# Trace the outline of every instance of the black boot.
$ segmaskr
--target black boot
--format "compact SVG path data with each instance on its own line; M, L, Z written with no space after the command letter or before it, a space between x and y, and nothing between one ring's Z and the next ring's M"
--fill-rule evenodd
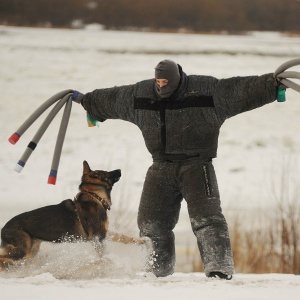
M210 278L218 278L227 280L231 280L232 279L232 275L227 275L221 272L210 272L208 276Z

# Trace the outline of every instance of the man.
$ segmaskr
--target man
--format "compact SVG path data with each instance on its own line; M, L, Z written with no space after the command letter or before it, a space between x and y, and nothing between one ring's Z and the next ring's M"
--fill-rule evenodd
M141 236L149 237L152 241L154 250L148 268L157 276L166 276L174 273L175 261L174 228L178 221L182 199L186 199L192 229L196 237L206 276L231 279L234 272L234 265L227 224L221 209L218 186L212 160L217 154L218 139L220 127L227 118L272 102L276 99L277 83L272 74L260 76L238 77L219 80L210 76L186 75L182 70L181 66L170 60L163 60L155 67L155 79L146 80L130 85L96 90L86 94L74 93L74 100L82 104L90 117L100 121L108 119L122 119L136 124L141 130L147 147L153 158L153 163L147 172L140 203L138 215L138 224Z

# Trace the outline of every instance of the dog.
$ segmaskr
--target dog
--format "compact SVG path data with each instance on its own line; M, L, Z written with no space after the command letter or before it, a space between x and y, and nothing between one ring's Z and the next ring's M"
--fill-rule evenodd
M121 178L121 170L108 171L96 170L91 170L88 163L84 160L83 165L83 174L79 187L79 191L73 200L67 199L56 205L52 205L43 207L17 215L7 222L2 229L1 234L0 269L4 269L21 261L24 261L38 253L40 245L43 241L60 243L64 241L66 237L70 240L75 241L79 239L89 241L96 241L95 246L96 250L100 253L102 248L101 246L104 239L109 237L110 240L124 243L143 244L147 241L142 238L134 238L121 234L108 231L108 219L107 212L111 206L111 192L113 185Z

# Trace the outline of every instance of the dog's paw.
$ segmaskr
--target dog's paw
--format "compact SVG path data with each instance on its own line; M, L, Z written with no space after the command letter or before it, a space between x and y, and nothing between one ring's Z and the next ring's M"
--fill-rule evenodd
M9 268L17 265L17 262L11 259L5 258L0 258L0 273L1 271L5 271L9 270Z

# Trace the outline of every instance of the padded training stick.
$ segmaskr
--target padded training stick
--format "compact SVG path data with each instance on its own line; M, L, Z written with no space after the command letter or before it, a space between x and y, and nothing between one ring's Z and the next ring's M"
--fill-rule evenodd
M287 71L285 70L289 68L298 65L300 65L300 58L295 58L284 63L278 67L274 73L274 77L283 84L288 87L293 89L298 92L300 92L300 84L293 82L295 81L290 80L290 78L295 79L300 79L300 72L292 71Z
M53 157L50 174L48 178L48 184L54 184L56 183L57 173L58 168L62 149L68 124L70 116L72 105L72 98L70 94L68 97L67 103L65 106L64 112L62 118L60 127L57 139Z
M23 124L19 127L15 133L10 136L9 141L12 144L16 144L19 139L22 135L37 119L41 114L53 104L59 100L67 94L74 92L73 91L73 90L64 90L54 95L45 102L33 112Z
M274 76L277 77L277 75L283 72L287 69L296 65L299 65L300 63L300 58L297 58L290 60L284 63L278 67L274 73Z
M31 141L28 145L24 153L18 162L14 169L16 171L20 173L24 167L27 161L31 154L34 150L36 148L37 144L54 118L60 110L70 97L71 93L65 95L54 107L50 112L44 121Z
M299 79L300 79L300 72L290 71L286 71L277 75L277 79L281 82L288 87L293 89L299 92L300 92L300 85L288 79L288 78Z

